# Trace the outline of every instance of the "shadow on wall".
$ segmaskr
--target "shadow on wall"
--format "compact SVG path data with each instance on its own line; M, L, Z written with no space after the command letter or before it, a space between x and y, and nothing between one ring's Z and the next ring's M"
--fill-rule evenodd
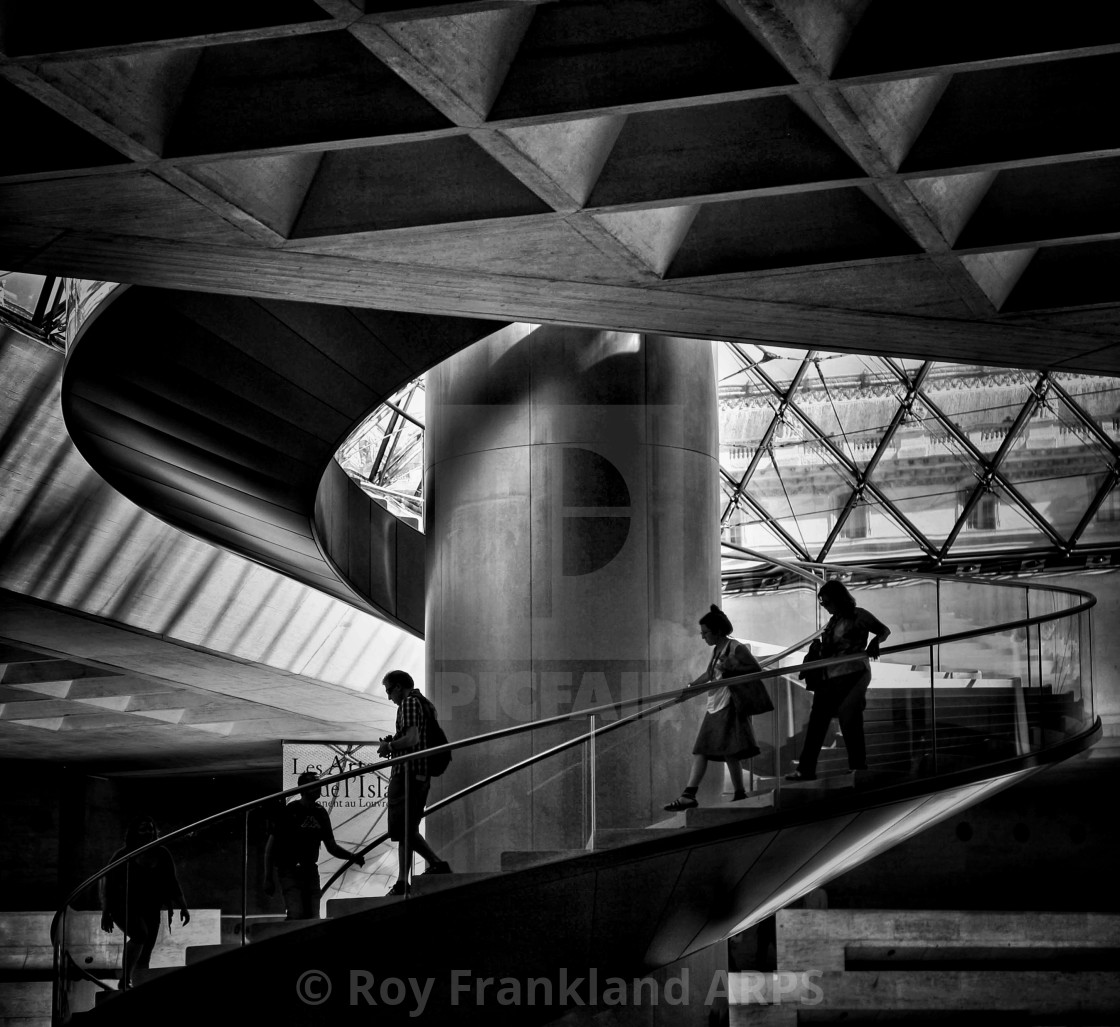
M258 565L199 541L167 525L117 494L87 465L66 434L59 401L59 386L64 362L60 353L6 330L0 336L0 477L6 483L0 502L0 587L210 650L364 691L382 667L403 667L423 680L423 644L396 628Z

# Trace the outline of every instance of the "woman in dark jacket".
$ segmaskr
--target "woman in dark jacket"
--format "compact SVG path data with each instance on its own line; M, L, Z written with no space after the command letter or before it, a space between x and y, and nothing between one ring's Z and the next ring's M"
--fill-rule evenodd
M825 668L825 679L816 685L804 743L796 771L785 777L792 781L815 780L816 764L830 722L835 717L838 721L845 745L850 771L867 769L863 717L871 674L868 658L878 658L880 643L890 635L890 630L868 611L858 606L848 589L839 580L829 580L819 590L819 602L831 616L821 635L821 658L849 653L859 654L860 658Z
M112 933L115 924L125 935L121 988L130 988L135 970L149 968L150 960L158 935L162 910L166 908L170 930L173 908L179 908L181 923L185 926L191 919L177 876L173 858L165 846L156 846L111 871L101 880L102 916L101 926L105 932ZM126 831L125 844L113 854L113 861L155 840L159 834L152 817L142 816L132 821Z
M700 726L693 751L694 758L690 776L681 796L663 807L670 812L697 807L696 793L710 761L726 763L734 790L733 801L746 798L740 762L760 753L750 716L738 712L732 686L708 690L704 720ZM732 625L726 615L713 604L699 622L701 637L714 651L705 671L690 684L688 688L698 688L718 680L762 670L746 644L731 637Z

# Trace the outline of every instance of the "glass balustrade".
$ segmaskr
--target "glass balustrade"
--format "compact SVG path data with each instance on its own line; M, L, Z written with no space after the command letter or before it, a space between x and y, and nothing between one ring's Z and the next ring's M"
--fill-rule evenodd
M468 766L478 777L463 790L429 804L424 833L436 823L461 853L501 825L522 824L525 847L481 866L456 861L456 871L493 872L654 839L662 829L696 830L731 820L751 820L838 799L874 801L898 785L938 790L938 775L970 773L978 780L1021 770L1023 758L1079 736L1093 727L1090 595L1040 584L888 575L880 570L785 564L774 570L794 577L782 590L730 598L726 602L760 662L774 710L752 718L760 752L742 764L745 799L733 800L727 766L713 762L699 791L700 812L672 813L662 808L680 793L690 767L669 753L688 753L704 709L706 688L683 694L684 684L452 743L457 767ZM54 926L57 1022L174 968L305 924L285 921L282 899L267 889L262 861L271 816L299 791L294 788L169 833L149 848L91 879L69 897ZM829 576L840 576L858 601L893 630L872 670L863 717L869 770L849 775L843 732L832 722L812 782L786 781L799 756L813 699L799 676L809 641L824 625L816 589ZM385 883L396 873L397 849L378 829L364 838L362 868L325 856L320 864L323 913L331 917L399 898L384 898ZM152 910L144 900L154 861L172 859L192 918L185 926L176 907L168 930L165 902L159 936L146 968L126 961L121 926L133 923L138 937ZM406 757L323 778L326 803L364 778L364 788ZM105 887L115 896L116 923L110 935L100 929ZM824 668L844 657L817 661Z

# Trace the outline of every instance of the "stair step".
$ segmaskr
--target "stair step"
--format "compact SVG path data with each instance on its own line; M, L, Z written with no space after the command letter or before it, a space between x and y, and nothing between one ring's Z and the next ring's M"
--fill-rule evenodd
M555 850L508 850L501 853L500 860L500 867L503 872L511 872L568 859L585 854L586 849L559 849Z
M185 951L185 959L186 965L192 965L225 952L237 950L243 946L236 943L189 946Z
M823 761L822 757L818 761L818 777L812 780L802 781L795 781L783 780L781 785L783 792L789 789L833 789L853 786L855 774L844 771L836 771L829 773L822 773L820 765Z
M224 944L239 944L241 933L241 917L237 915L221 916L219 943ZM269 914L265 915L251 915L246 918L246 930L250 932L254 925L286 922L285 914Z
M1096 760L1111 760L1120 759L1120 737L1114 736L1103 736L1088 752L1089 759Z
M751 802L751 798L730 806L699 807L685 811L683 816L686 828L705 828L738 822L756 815L759 811L772 809L774 805L774 793L770 792L764 797L766 801Z
M171 967L156 967L145 969L139 969L134 972L132 982L134 986L141 985L156 978L175 972L181 967L169 966Z
M647 827L643 828L609 829L597 829L588 844L588 850L600 851L649 841L659 836L653 833L657 828Z
M282 920L247 924L246 931L248 943L254 943L262 941L268 938L322 923L319 918L302 920Z
M494 872L479 873L423 874L413 879L410 892L410 897L417 897L433 894L450 888L495 876ZM327 899L327 917L332 918L349 915L403 901L403 896L380 895L349 898Z

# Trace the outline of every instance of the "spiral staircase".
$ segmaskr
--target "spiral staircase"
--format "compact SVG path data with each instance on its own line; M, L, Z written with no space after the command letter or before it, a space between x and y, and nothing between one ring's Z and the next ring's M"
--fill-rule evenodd
M583 820L571 849L504 853L501 870L418 879L409 897L332 899L326 920L278 924L241 920L241 934L185 951L183 967L154 974L123 994L107 986L80 953L77 907L95 879L79 885L55 921L55 1022L196 1024L206 1016L230 1023L252 1016L293 1024L442 1021L473 1008L493 1023L538 1024L603 1005L603 981L650 979L666 990L696 968L687 1002L708 998L707 956L718 941L770 916L833 877L952 814L1092 745L1101 730L1093 708L1088 645L1091 595L1054 588L893 575L844 567L850 589L933 613L893 636L875 670L866 718L872 771L847 775L840 737L822 756L819 781L789 785L780 776L804 726L804 701L795 674L804 649L756 643L767 659L762 673L777 707L757 724L762 745L748 802L720 804L637 823ZM351 426L404 382L501 325L491 322L133 287L119 290L90 314L69 353L62 394L68 430L86 459L117 489L152 513L187 531L417 632L423 617L423 537L364 494L336 465L332 456ZM511 734L568 725L565 742L534 760L580 751L582 766L607 767L636 725L656 731L682 715L677 693L660 693L507 729ZM1017 616L937 630L959 589L1012 589ZM270 796L161 838L169 847L278 801ZM815 587L828 568L800 565L792 589L815 606ZM450 743L456 749L491 744L498 732ZM502 1001L502 980L523 989L517 1001ZM553 1001L527 1002L529 981ZM428 810L433 818L459 796L450 796Z

